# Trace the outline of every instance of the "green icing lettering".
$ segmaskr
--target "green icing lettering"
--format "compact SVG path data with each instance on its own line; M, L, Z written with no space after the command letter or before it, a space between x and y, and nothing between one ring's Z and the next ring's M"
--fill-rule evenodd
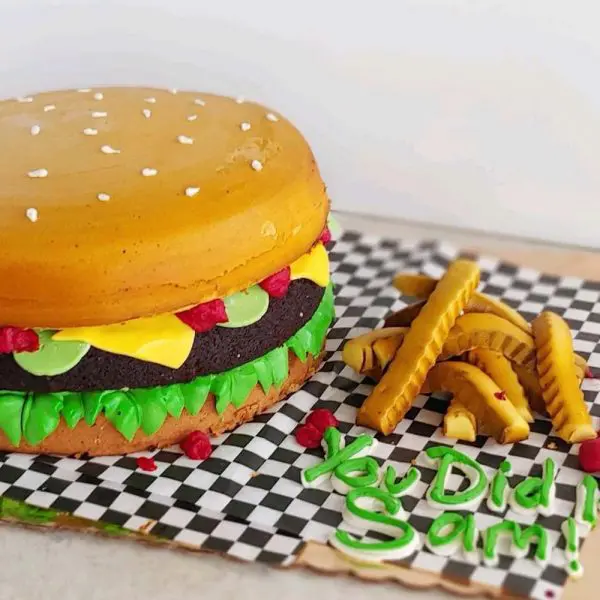
M418 545L418 536L412 526L402 519L394 518L402 509L400 501L393 496L378 488L366 487L350 491L346 497L344 512L344 520L350 524L360 527L367 528L392 537L389 541L367 542L357 539L344 530L336 530L330 540L331 544L346 553L368 560L370 555L380 558L398 559L411 555ZM362 505L364 500L368 503L366 508Z
M431 525L427 533L427 541L432 547L437 548L455 543L463 534L466 528L466 518L457 513L446 512L437 517Z
M436 518L428 530L426 540L427 544L434 553L444 556L449 556L461 547L466 557L471 560L476 556L477 546L477 541L479 533L476 527L474 515L470 513L464 516L458 513L446 512Z
M468 554L476 552L477 548L477 541L479 536L479 532L476 526L475 517L473 514L470 513L465 516L466 521L466 525L463 537L463 548L464 552Z
M552 513L555 495L555 486L554 479L556 471L556 467L555 463L552 459L548 458L543 462L543 477L528 477L516 486L511 497L511 504L514 509L518 510L520 509L527 512L539 510L542 514L548 516Z
M102 410L102 402L104 395L109 392L99 391L97 392L84 392L82 395L82 401L84 412L84 420L88 426L94 426L98 416Z
M141 411L141 429L147 435L152 435L162 426L167 416L167 407L165 402L161 395L155 394L152 389L147 390L142 389L138 390L132 390L132 400L137 403Z
M576 556L579 550L578 543L578 534L576 521L570 516L566 521L565 531L566 545L566 550L569 556Z
M60 415L63 404L63 400L60 394L39 394L35 396L28 396L23 407L22 420L22 429L23 435L29 444L35 445L41 442L57 428L60 420Z
M503 535L509 535L515 555L522 557L526 556L531 544L536 542L536 549L535 556L536 560L543 564L547 562L550 553L549 538L546 529L537 523L524 529L516 522L509 520L504 520L486 529L484 535L483 554L484 562L490 566L497 564L498 560L498 547L499 538Z
M508 461L504 460L500 465L498 470L492 480L487 506L491 511L503 513L506 509L507 501L507 497L509 489L508 484L508 477L512 471L512 466Z
M598 499L599 492L597 480L592 475L586 474L577 489L577 496L575 514L576 521L587 525L591 528L595 527L597 523Z
M301 475L303 482L306 486L317 485L317 481L323 477L327 477L337 469L339 465L370 448L375 442L373 437L365 434L361 434L348 446L339 449L336 453L329 456L319 464L302 471ZM334 428L328 428L325 433L326 434ZM329 434L330 436L335 434Z
M218 408L222 412L230 402L239 408L246 400L253 387L259 382L266 394L273 385L280 387L289 374L288 352L291 348L289 340L281 346L272 350L260 358L222 374L201 376L188 383L128 390L81 392L59 392L40 394L20 392L0 391L0 427L14 446L18 445L23 436L31 444L38 444L55 430L62 415L69 428L74 428L83 417L87 425L93 426L103 410L108 419L126 439L131 440L140 426L147 435L156 432L163 424L167 414L179 419L184 408L192 415L196 415L202 408L211 392L217 397ZM302 329L310 329L312 336L300 336L300 339L310 340L309 351L315 355L320 352L326 332L334 316L332 285L328 285L318 309ZM56 346L65 346L79 342L55 342L49 339L51 332L41 332L48 353ZM29 355L38 353L20 353L18 356Z
M0 427L12 445L18 446L21 440L22 422L22 415L25 402L25 394L17 392L0 392Z
M407 471L405 475L397 483L397 474L394 468L390 464L386 469L383 481L383 487L391 494L396 497L400 497L410 492L410 490L421 480L421 474L419 470L412 466Z
M62 395L63 400L62 415L67 425L70 429L74 429L77 424L84 416L84 409L81 394L68 392L63 392Z
M323 436L323 440L326 449L325 456L326 459L329 459L336 455L343 448L344 444L344 439L340 431L333 427L328 427L325 431Z
M220 327L235 328L248 326L260 320L268 310L269 302L269 294L258 285L254 285L246 290L233 294L223 299L225 305L228 321L224 323L218 323Z
M576 521L572 516L562 523L562 531L566 542L565 553L568 574L577 577L583 575L583 568L579 560L579 535Z
M55 376L67 372L77 365L90 349L90 345L84 342L72 341L52 341L54 331L46 330L39 332L40 349L35 352L25 352L13 353L14 359L21 368L30 373L37 376Z
M457 509L466 509L474 507L485 494L488 484L488 479L481 465L466 455L452 448L437 446L426 450L427 457L433 462L439 462L438 472L427 492L427 499L433 507L453 507ZM468 489L462 492L446 493L446 481L454 466L458 467L470 481L470 485Z
M140 426L141 422L141 413L140 408L134 397L127 392L121 391L116 391L105 395L104 400L104 412L106 417L115 427L128 441L132 440Z
M346 460L337 467L334 472L334 477L350 488L355 488L368 487L378 483L379 464L374 458L365 456Z

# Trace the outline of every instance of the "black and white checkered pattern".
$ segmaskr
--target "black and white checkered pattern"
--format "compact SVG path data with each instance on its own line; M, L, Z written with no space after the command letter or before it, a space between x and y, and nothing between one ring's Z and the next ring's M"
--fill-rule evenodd
M50 506L135 529L150 519L156 522L152 531L198 547L225 552L246 559L288 564L305 540L325 541L340 524L343 498L327 487L305 490L300 483L300 470L322 460L322 450L306 450L297 444L292 433L314 407L332 409L349 439L369 430L354 425L356 411L372 387L342 363L339 351L345 340L381 325L383 317L406 304L390 284L397 271L418 271L438 278L458 252L449 245L430 242L400 242L346 233L331 252L337 319L327 342L329 357L323 368L297 394L231 433L219 437L212 457L200 463L184 457L176 447L153 453L158 469L150 473L137 470L135 456L77 459L10 454L0 455L0 493L42 506ZM573 331L576 350L588 359L591 368L600 367L600 284L574 278L549 276L481 257L482 290L505 301L530 319L546 307L564 316ZM537 520L549 529L552 545L561 547L560 523L573 509L576 485L581 477L575 451L553 435L549 421L537 420L527 441L508 448L482 436L473 443L456 442L455 446L492 470L509 453L515 474L513 485L527 475L538 474L545 457L551 456L560 468L557 477L557 516ZM566 580L559 552L548 567L541 568L533 561L502 556L498 568L469 565L457 559L437 557L424 548L404 563L455 578L503 588L510 594L543 599L550 589L558 598ZM392 464L401 473L430 445L453 443L442 436L440 427L445 409L445 400L421 395L392 435L380 436L375 458L382 464ZM422 467L423 479L413 494L403 499L415 529L424 533L436 515L424 500L425 491L435 472ZM596 380L586 380L583 387L593 415L600 418ZM476 513L477 526L484 528L499 520L483 504ZM527 524L527 518L509 512L507 517ZM454 476L451 484L458 488L462 481Z

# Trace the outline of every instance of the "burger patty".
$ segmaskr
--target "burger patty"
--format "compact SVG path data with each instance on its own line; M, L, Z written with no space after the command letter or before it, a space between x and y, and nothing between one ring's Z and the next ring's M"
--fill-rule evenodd
M207 332L197 333L189 357L179 369L173 369L153 363L92 348L74 368L63 374L51 377L32 375L19 367L11 355L0 355L0 390L13 390L39 392L72 391L87 391L150 387L190 381L198 376L222 372L255 359L284 343L311 318L322 300L324 289L305 279L293 280L285 297L279 299L271 297L267 313L257 322L249 326L238 328L216 327Z

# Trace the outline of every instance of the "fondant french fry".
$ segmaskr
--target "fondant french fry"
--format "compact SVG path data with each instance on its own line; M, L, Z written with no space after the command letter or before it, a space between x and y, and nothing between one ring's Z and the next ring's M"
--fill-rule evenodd
M597 437L578 382L574 360L571 333L566 322L557 313L543 312L531 323L537 350L537 369L543 398L554 427L560 437L570 443L576 443Z
M384 328L395 327L409 327L421 310L425 304L425 300L417 303L409 305L387 317L384 323Z
M495 315L483 314L465 314L457 319L444 344L439 359L443 360L463 354L475 348L494 350L501 353L507 358L518 364L525 364L532 372L535 368L535 346L532 336L523 332L519 328ZM385 328L377 331L377 335L368 334L360 337L373 345L371 360L376 360L380 369L384 371L392 360L403 341L396 332L399 328ZM354 364L360 364L360 360L356 359ZM402 331L407 332L404 327ZM344 358L345 362L350 363Z
M393 282L394 287L400 291L405 296L419 298L426 298L430 296L434 290L438 282L439 281L426 275L409 273L399 273L394 277Z
M345 363L358 373L363 374L367 374L374 369L379 368L383 370L389 361L386 362L384 367L379 363L374 350L374 345L378 340L393 339L396 349L400 346L407 330L407 328L383 328L372 331L347 341L344 346L342 353L342 358Z
M518 378L520 383L524 390L531 408L536 412L542 415L547 415L545 404L542 395L542 391L537 374L537 370L519 365L513 364L513 368Z
M491 435L501 444L514 443L526 439L529 434L529 425L521 416L515 407L491 378L475 366L460 362L446 362L438 364L432 368L427 376L427 380L432 391L440 391L452 393L455 400L467 408L475 417L478 427Z
M470 300L464 310L465 313L489 313L501 317L515 325L525 332L531 334L531 325L515 310L501 301L475 290ZM400 274L395 277L394 282L395 287L405 295L416 297L427 297L435 287L436 280L425 275L409 274ZM408 327L422 306L423 302L410 305L387 317L384 327L390 327L399 326ZM587 368L587 361L578 354L574 354L578 377L580 381L584 379Z
M468 363L477 367L487 375L505 392L507 397L517 410L522 417L529 423L534 421L525 392L509 360L502 353L481 348L476 348L468 353L464 358Z
M465 312L484 313L490 313L507 320L515 325L527 333L531 332L529 323L515 310L506 304L499 300L477 291L475 291L465 309ZM407 274L398 274L394 279L394 285L403 295L421 298L426 297L431 293L438 281L425 275Z
M588 369L587 361L582 357L574 352L574 359L577 377L580 383L586 377L586 373Z
M439 358L442 360L461 355L475 348L482 348L499 352L514 363L533 367L536 359L535 346L532 336L522 330L512 323L496 315L469 313L458 318L445 343Z
M479 269L473 261L458 260L451 264L406 334L402 343L385 373L359 411L358 416L358 423L375 429L387 434L391 433L397 424L404 416L422 387L428 372L438 358L447 335L472 294L479 281Z
M443 431L445 436L451 438L465 441L474 442L477 435L477 426L476 419L472 412L467 409L464 405L454 398L449 404L443 423Z

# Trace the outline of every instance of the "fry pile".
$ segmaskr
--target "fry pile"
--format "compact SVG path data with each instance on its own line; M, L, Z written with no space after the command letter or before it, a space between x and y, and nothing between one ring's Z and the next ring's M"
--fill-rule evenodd
M490 435L503 444L518 442L528 438L534 412L548 414L558 435L571 444L597 437L579 385L587 370L586 360L574 353L569 327L561 317L551 312L543 312L530 324L516 311L502 302L477 291L480 272L475 262L460 259L453 262L439 281L423 275L399 274L394 279L394 285L402 294L421 300L389 316L383 327L346 342L342 358L353 369L376 380L377 384L359 411L357 422L386 434L391 433L406 414L419 393L442 391L452 395L444 420L444 435L473 442L477 434Z

